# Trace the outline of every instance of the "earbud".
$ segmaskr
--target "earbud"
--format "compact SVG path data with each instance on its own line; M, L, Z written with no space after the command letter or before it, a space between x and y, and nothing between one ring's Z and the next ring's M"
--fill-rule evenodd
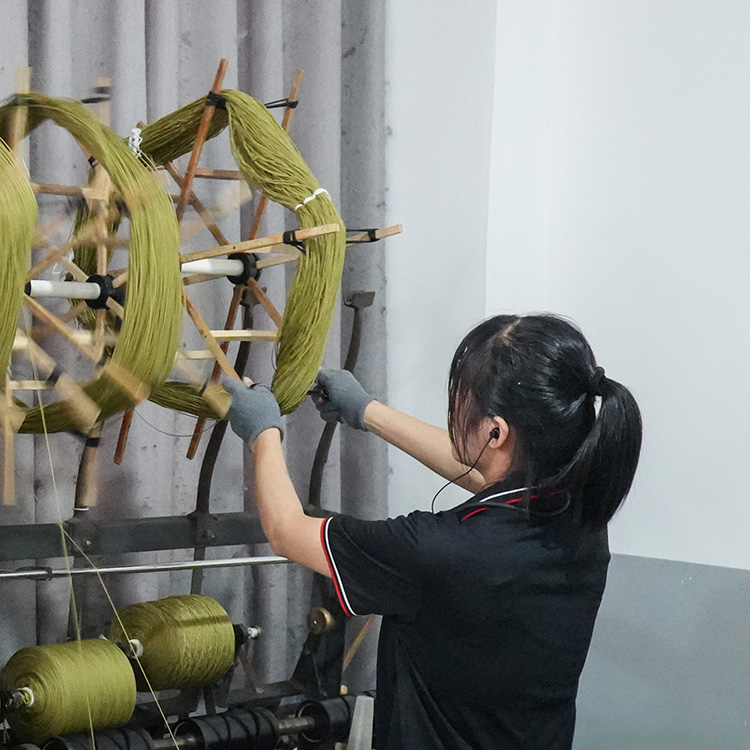
M467 475L474 469L492 440L500 438L501 432L500 427L495 427L490 431L488 440L471 466L464 472L455 478L456 479L449 480L436 492L431 501L431 512L434 513L435 502L438 496L448 485L453 483Z

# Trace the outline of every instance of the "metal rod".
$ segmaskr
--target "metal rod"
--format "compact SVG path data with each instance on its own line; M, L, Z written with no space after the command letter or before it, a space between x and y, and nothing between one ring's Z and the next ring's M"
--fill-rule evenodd
M316 729L317 728L314 716L292 716L278 719L278 730L280 735L296 734Z
M201 560L165 563L116 566L93 568L56 569L39 567L0 572L0 579L22 579L50 580L54 578L64 578L70 576L105 574L118 574L160 572L201 568L219 568L239 566L276 564L284 564L292 562L286 558L278 556L257 556L249 557L212 560Z
M277 731L280 736L312 731L318 728L314 716L291 716L277 719ZM175 736L177 747L181 750L195 750L204 744L194 734L183 733ZM152 743L153 750L174 750L175 742L172 737L154 739Z
M203 743L199 741L198 737L191 735L178 735L173 739L172 737L158 738L151 743L153 750L174 750L176 739L177 747L181 750L194 750L202 746Z

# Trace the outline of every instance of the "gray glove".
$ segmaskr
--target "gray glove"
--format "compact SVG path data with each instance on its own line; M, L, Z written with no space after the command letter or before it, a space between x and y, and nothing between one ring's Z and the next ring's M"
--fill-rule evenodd
M348 370L323 369L318 373L316 385L312 392L314 402L323 419L327 422L340 422L360 430L367 431L363 420L366 407L371 401L375 400L373 396L367 393L353 375Z
M270 428L277 428L283 434L280 410L277 402L269 387L265 385L255 384L249 387L243 383L234 379L222 378L221 385L233 396L227 416L233 431L245 442L251 446L260 433Z

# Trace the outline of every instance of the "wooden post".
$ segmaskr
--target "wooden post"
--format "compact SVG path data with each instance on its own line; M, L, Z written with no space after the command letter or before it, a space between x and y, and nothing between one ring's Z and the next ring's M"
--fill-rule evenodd
M114 463L118 465L122 462L133 417L134 411L133 409L128 409L123 415L120 431L116 448L114 459Z
M75 490L74 510L84 510L96 505L98 497L97 464L100 438L103 426L101 422L95 425L89 433L81 456Z
M7 380L4 387L2 411L3 459L3 486L2 505L9 506L15 504L15 460L14 437L23 420L22 411L16 407L13 401L12 390Z
M14 108L12 114L8 144L17 157L20 158L19 152L21 143L24 137L27 123L27 107L20 105ZM31 68L27 67L23 67L18 71L17 78L16 93L20 96L28 93L30 88Z

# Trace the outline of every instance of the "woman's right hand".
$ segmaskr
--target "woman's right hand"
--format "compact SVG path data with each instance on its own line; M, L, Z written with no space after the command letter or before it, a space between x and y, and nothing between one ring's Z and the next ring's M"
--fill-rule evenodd
M367 393L351 372L346 370L328 369L322 369L319 373L316 381L316 385L312 392L313 401L321 416L327 422L339 422L363 431L367 430L364 421L364 413L369 403L375 400L373 396Z

